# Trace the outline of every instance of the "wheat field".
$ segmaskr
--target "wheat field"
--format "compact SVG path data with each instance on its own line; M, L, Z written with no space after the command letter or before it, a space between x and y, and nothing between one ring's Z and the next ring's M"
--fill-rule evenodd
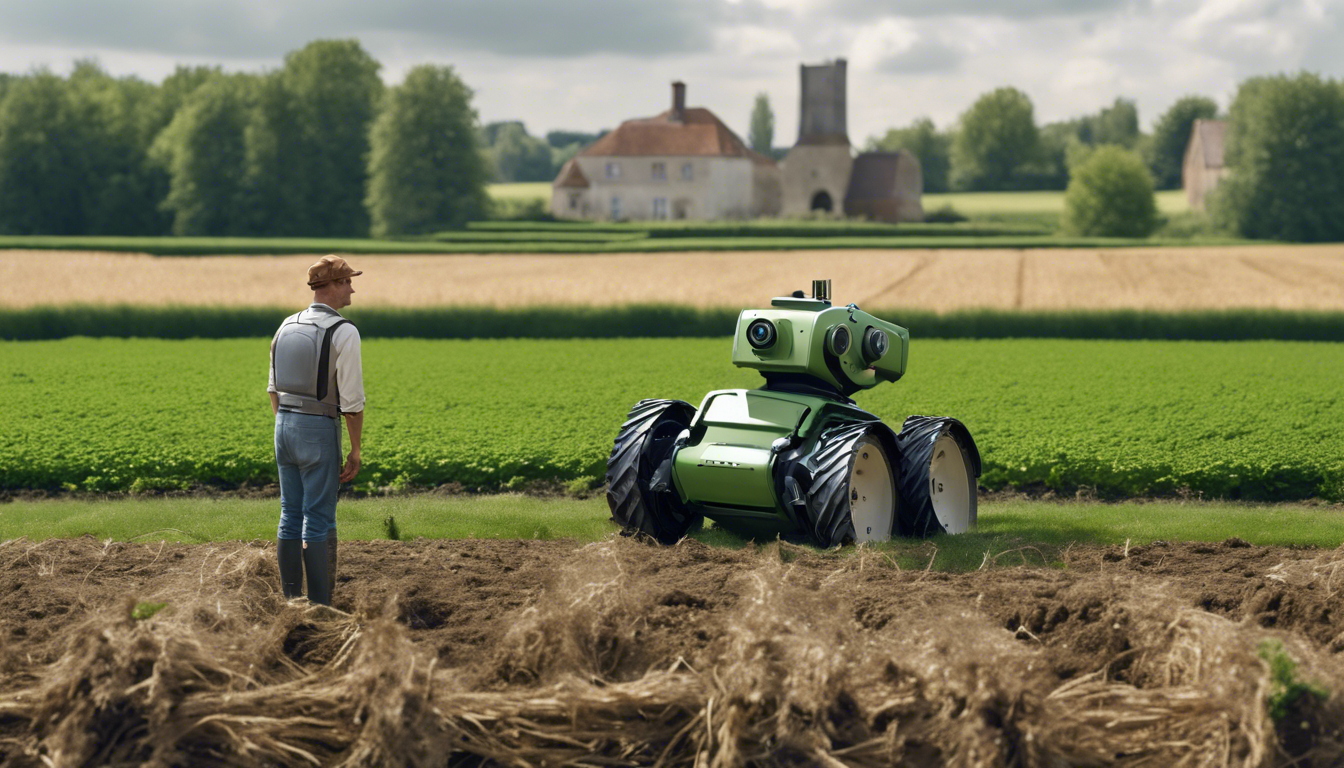
M1246 308L1344 310L1344 244L1175 248L989 250L816 251L581 255L359 255L349 261L365 274L356 279L356 306L468 306L676 304L699 307L747 306L796 289L809 290L812 278L832 278L834 299L877 308L900 307L940 311L973 308L1044 310L1125 308L1163 310ZM0 308L69 304L292 306L310 301L305 269L318 255L263 257L166 257L78 252L0 251Z

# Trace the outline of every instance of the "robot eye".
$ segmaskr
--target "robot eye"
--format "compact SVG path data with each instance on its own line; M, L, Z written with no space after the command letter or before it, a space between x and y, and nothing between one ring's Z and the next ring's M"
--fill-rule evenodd
M865 332L862 347L863 355L867 363L872 363L883 357L889 348L889 337L883 330L871 327Z
M838 357L843 355L850 349L852 337L849 329L844 325L836 325L831 328L827 335L826 341L829 351L834 355Z
M774 345L778 334L773 323L765 319L758 319L751 322L747 330L748 343L755 349L767 349Z

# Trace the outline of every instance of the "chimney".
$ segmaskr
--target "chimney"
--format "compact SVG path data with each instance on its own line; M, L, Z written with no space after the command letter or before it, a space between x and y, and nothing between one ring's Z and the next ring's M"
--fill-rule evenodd
M684 122L685 116L685 99L686 87L684 83L680 81L676 81L672 83L673 93L673 99L671 121Z

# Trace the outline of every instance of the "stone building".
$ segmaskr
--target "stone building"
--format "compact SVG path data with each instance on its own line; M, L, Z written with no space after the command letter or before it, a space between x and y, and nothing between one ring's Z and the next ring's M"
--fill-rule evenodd
M1225 121L1216 120L1196 119L1192 126L1191 135L1183 161L1182 174L1182 186L1186 193L1190 209L1200 211L1204 210L1207 195L1214 189L1226 173L1224 166L1224 144L1226 129Z
M918 159L908 152L854 154L847 132L846 61L841 59L822 65L801 65L801 108L798 140L780 165L751 149L708 109L686 107L684 83L673 83L672 108L654 117L630 120L591 144L563 166L552 186L551 212L556 218L595 220L719 219L819 213L865 217L889 222L922 220L922 177Z
M686 106L684 83L675 82L671 108L655 117L625 121L615 130L603 136L564 165L553 184L551 211L556 218L598 220L721 219L778 215L780 204L779 169L772 159L751 150L708 109Z
M865 153L854 156L847 132L847 64L843 58L822 65L800 65L800 115L798 140L782 162L781 175L783 189L781 213L786 216L808 215L813 212L843 214L885 221L922 221L922 176L918 160L910 153Z

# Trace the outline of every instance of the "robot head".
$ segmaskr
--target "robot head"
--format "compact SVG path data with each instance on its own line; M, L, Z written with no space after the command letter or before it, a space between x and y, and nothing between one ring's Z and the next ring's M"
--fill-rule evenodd
M852 304L842 308L833 306L829 298L829 281L814 281L813 297L807 298L797 291L793 296L774 298L769 309L747 309L740 314L734 340L733 361L736 366L758 369L770 380L818 380L847 396L861 389L868 389L883 381L896 381L904 374L908 354L909 334L905 328L876 318Z

